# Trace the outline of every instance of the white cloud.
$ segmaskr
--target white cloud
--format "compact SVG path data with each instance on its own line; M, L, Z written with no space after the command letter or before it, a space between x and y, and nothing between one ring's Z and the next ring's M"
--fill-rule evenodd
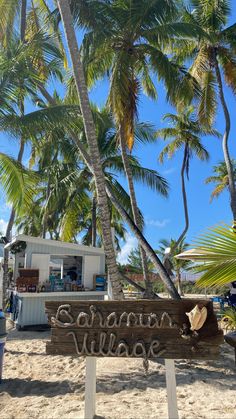
M0 214L4 214L4 216L6 212L8 214L12 207L13 206L9 203L5 202L2 204L0 204Z
M5 234L7 226L7 222L5 220L1 219L0 220L0 232L4 234L3 235Z
M166 225L170 223L170 219L166 219L160 220L151 219L147 218L146 220L145 218L145 224L151 226L157 227L158 228L162 228L166 227Z
M133 250L138 247L138 242L136 238L132 235L128 233L125 238L125 243L121 248L121 250L118 255L117 259L120 264L126 264L128 260L128 257L132 249Z
M175 167L171 167L171 168L164 170L162 173L164 176L169 175L175 172L176 170L176 168Z

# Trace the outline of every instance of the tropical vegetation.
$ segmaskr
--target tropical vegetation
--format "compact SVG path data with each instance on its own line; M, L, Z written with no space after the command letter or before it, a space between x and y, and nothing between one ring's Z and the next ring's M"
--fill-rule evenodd
M217 165L213 166L212 173L213 171L213 175L208 177L205 181L206 184L215 184L215 188L213 190L211 194L211 195L210 199L211 203L214 198L218 198L223 192L228 190L229 186L229 179L226 165L224 161L220 161ZM234 183L236 183L236 161L232 158L231 162L233 170Z
M214 136L222 139L224 161L213 167L213 175L205 181L217 185L211 196L216 197L224 190L228 191L234 222L236 218L235 162L229 151L231 120L225 94L226 84L236 93L236 25L226 26L231 13L229 0L191 0L184 2L169 0L155 0L148 2L141 0L57 0L53 1L41 0L0 0L0 123L2 135L9 136L18 142L15 158L0 151L0 181L8 201L12 207L5 236L6 242L11 239L13 226L27 234L74 242L81 241L87 245L104 246L113 299L124 299L122 288L123 276L116 259L121 240L125 241L127 229L137 238L139 247L130 257L141 263L144 282L143 296L151 298L156 296L148 276L151 269L157 272L172 298L179 299L181 291L181 271L187 269L188 263L176 259L174 255L186 249L185 239L190 223L186 186L192 156L207 161L209 154L204 137ZM165 198L169 195L169 184L159 171L144 166L136 155L137 144L159 143L158 138L168 140L159 157L160 162L182 150L180 178L184 211L183 227L176 238L161 242L159 252L155 251L145 237L145 215L140 210L136 187L138 182ZM222 284L232 277L234 266L232 255L234 242L233 233L228 227L217 227L197 243L210 257L205 264L197 267L198 271L204 272L200 284ZM166 100L175 109L163 118L170 123L169 127L161 127L139 120L140 103L144 93L150 100L157 101L159 91L165 87ZM108 88L105 107L101 108L91 103L88 92L98 81L107 82ZM214 124L219 103L224 111L225 127L223 136L216 131ZM7 282L9 251L4 251L4 288ZM27 167L23 164L26 150L30 155ZM171 275L173 270L179 282L176 288ZM127 190L122 181L123 176L127 182ZM167 259L166 247L171 249ZM217 280L216 272L223 274Z

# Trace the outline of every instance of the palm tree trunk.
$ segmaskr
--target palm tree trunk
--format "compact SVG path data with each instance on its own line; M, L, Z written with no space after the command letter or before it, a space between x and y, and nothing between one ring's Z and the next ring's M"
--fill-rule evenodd
M97 207L96 198L97 197L93 196L92 201L92 246L95 247L96 247L97 231L97 218L96 220L97 214Z
M126 144L124 132L121 125L120 130L120 143L122 159L126 176L128 183L129 190L132 210L134 222L141 232L142 229L139 211L135 192L132 171L129 162L126 150ZM143 275L146 289L144 295L144 297L148 298L152 298L153 294L152 289L152 284L148 277L148 273L147 258L144 249L139 245L142 267Z
M177 285L178 293L181 295L183 295L181 288L181 275L179 270L178 269L176 273L177 279Z
M48 215L47 212L47 205L50 194L50 176L49 176L47 184L46 196L46 200L45 211L43 217L42 224L43 222L42 231L42 238L46 238L47 228Z
M219 94L224 114L225 120L225 131L223 137L222 145L224 157L225 162L227 170L229 182L230 202L232 212L234 220L234 223L236 223L236 189L235 185L233 169L229 152L228 146L228 142L231 125L230 116L224 95L223 88L222 80L219 65L216 55L214 60L217 82L218 82Z
M79 50L74 30L72 17L68 1L66 0L57 0L64 28L66 38L72 62L72 66L76 85L79 98L86 136L89 147L90 156L95 180L98 203L99 211L100 209L104 247L113 297L115 299L123 299L123 293L113 245L111 231L110 214L106 192L104 175L102 170L101 163L97 141L95 128L89 101L86 83L85 82L82 63L81 63Z
M113 204L122 217L124 221L126 221L129 227L139 242L140 246L144 249L147 255L152 261L161 278L169 293L172 298L177 300L181 298L176 289L165 268L160 260L157 256L155 252L145 238L141 232L137 227L131 218L125 210L120 204L117 200L110 188L106 184L106 191L109 198ZM77 146L80 152L83 159L91 172L94 173L90 157L86 149L81 142L75 133L70 129L69 133L74 142ZM47 101L52 105L57 105L54 99L46 89L41 84L39 87L41 92ZM120 273L124 280L127 278Z
M179 245L184 238L188 230L189 226L189 220L188 207L186 190L185 181L185 174L188 156L188 143L186 143L185 146L184 151L184 155L181 170L181 178L182 196L184 209L185 225L183 232L181 234L174 245L171 253L173 254L175 249L177 249Z
M23 42L25 41L26 23L26 14L27 4L27 0L21 0L21 5L20 22L20 33L21 41Z

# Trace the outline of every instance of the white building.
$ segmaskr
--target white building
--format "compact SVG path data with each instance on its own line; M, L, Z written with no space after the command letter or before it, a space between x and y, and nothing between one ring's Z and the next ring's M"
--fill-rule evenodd
M103 249L71 243L52 240L20 234L4 247L14 250L15 253L13 267L13 278L16 279L19 275L19 269L24 268L39 269L39 284L42 284L49 280L50 275L60 278L67 278L72 275L76 280L81 282L83 291L74 291L42 292L38 293L20 292L14 292L14 296L19 300L18 308L19 312L15 320L18 327L23 327L29 325L46 324L47 320L44 309L44 304L46 300L59 300L64 301L82 299L93 300L104 299L105 291L97 291L94 288L94 276L97 275L105 276L105 255ZM17 254L15 252L17 247Z

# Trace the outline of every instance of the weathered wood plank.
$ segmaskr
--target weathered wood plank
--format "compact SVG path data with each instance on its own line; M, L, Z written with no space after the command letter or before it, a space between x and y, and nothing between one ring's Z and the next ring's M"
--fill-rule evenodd
M196 342L195 338L191 338L187 340L183 339L180 334L178 329L160 329L157 331L151 330L135 329L132 331L123 329L119 331L119 338L124 340L128 339L132 343L138 339L143 339L146 343L150 343L154 339L158 339L162 343L168 343L173 344L173 340L177 344L179 344L183 346L188 345L192 346ZM76 336L79 343L82 343L83 339L83 336L79 330L74 328L66 329L51 328L51 342L56 343L62 343L70 341L73 341L72 337L67 334L72 331ZM197 340L198 345L206 346L210 346L219 345L223 342L223 332L219 330L219 333L213 336L205 337ZM99 331L94 328L92 329L83 329L85 333L89 333L89 340L97 339L100 332L111 333L106 329L99 329ZM114 332L118 329L113 329Z
M54 354L73 354L91 356L118 356L147 358L186 359L215 359L219 353L219 346L223 341L222 333L218 329L217 320L213 310L213 303L208 300L185 299L180 301L167 300L155 301L151 300L127 301L86 301L52 302L46 302L46 309L52 328L51 343L47 343L47 353ZM186 312L190 312L196 305L207 308L207 316L205 322L198 331L190 330L190 323Z
M166 352L161 356L154 358L150 357L149 359L181 359L211 360L219 358L219 347L210 347L207 349L200 349L196 352L192 352L190 348L182 347L180 348L172 345L171 347L167 348ZM75 350L75 348L70 345L64 344L63 345L59 344L53 344L49 342L46 345L47 354L54 355L74 356L78 356ZM135 358L144 358L141 356L135 356ZM133 356L130 357L133 358Z

